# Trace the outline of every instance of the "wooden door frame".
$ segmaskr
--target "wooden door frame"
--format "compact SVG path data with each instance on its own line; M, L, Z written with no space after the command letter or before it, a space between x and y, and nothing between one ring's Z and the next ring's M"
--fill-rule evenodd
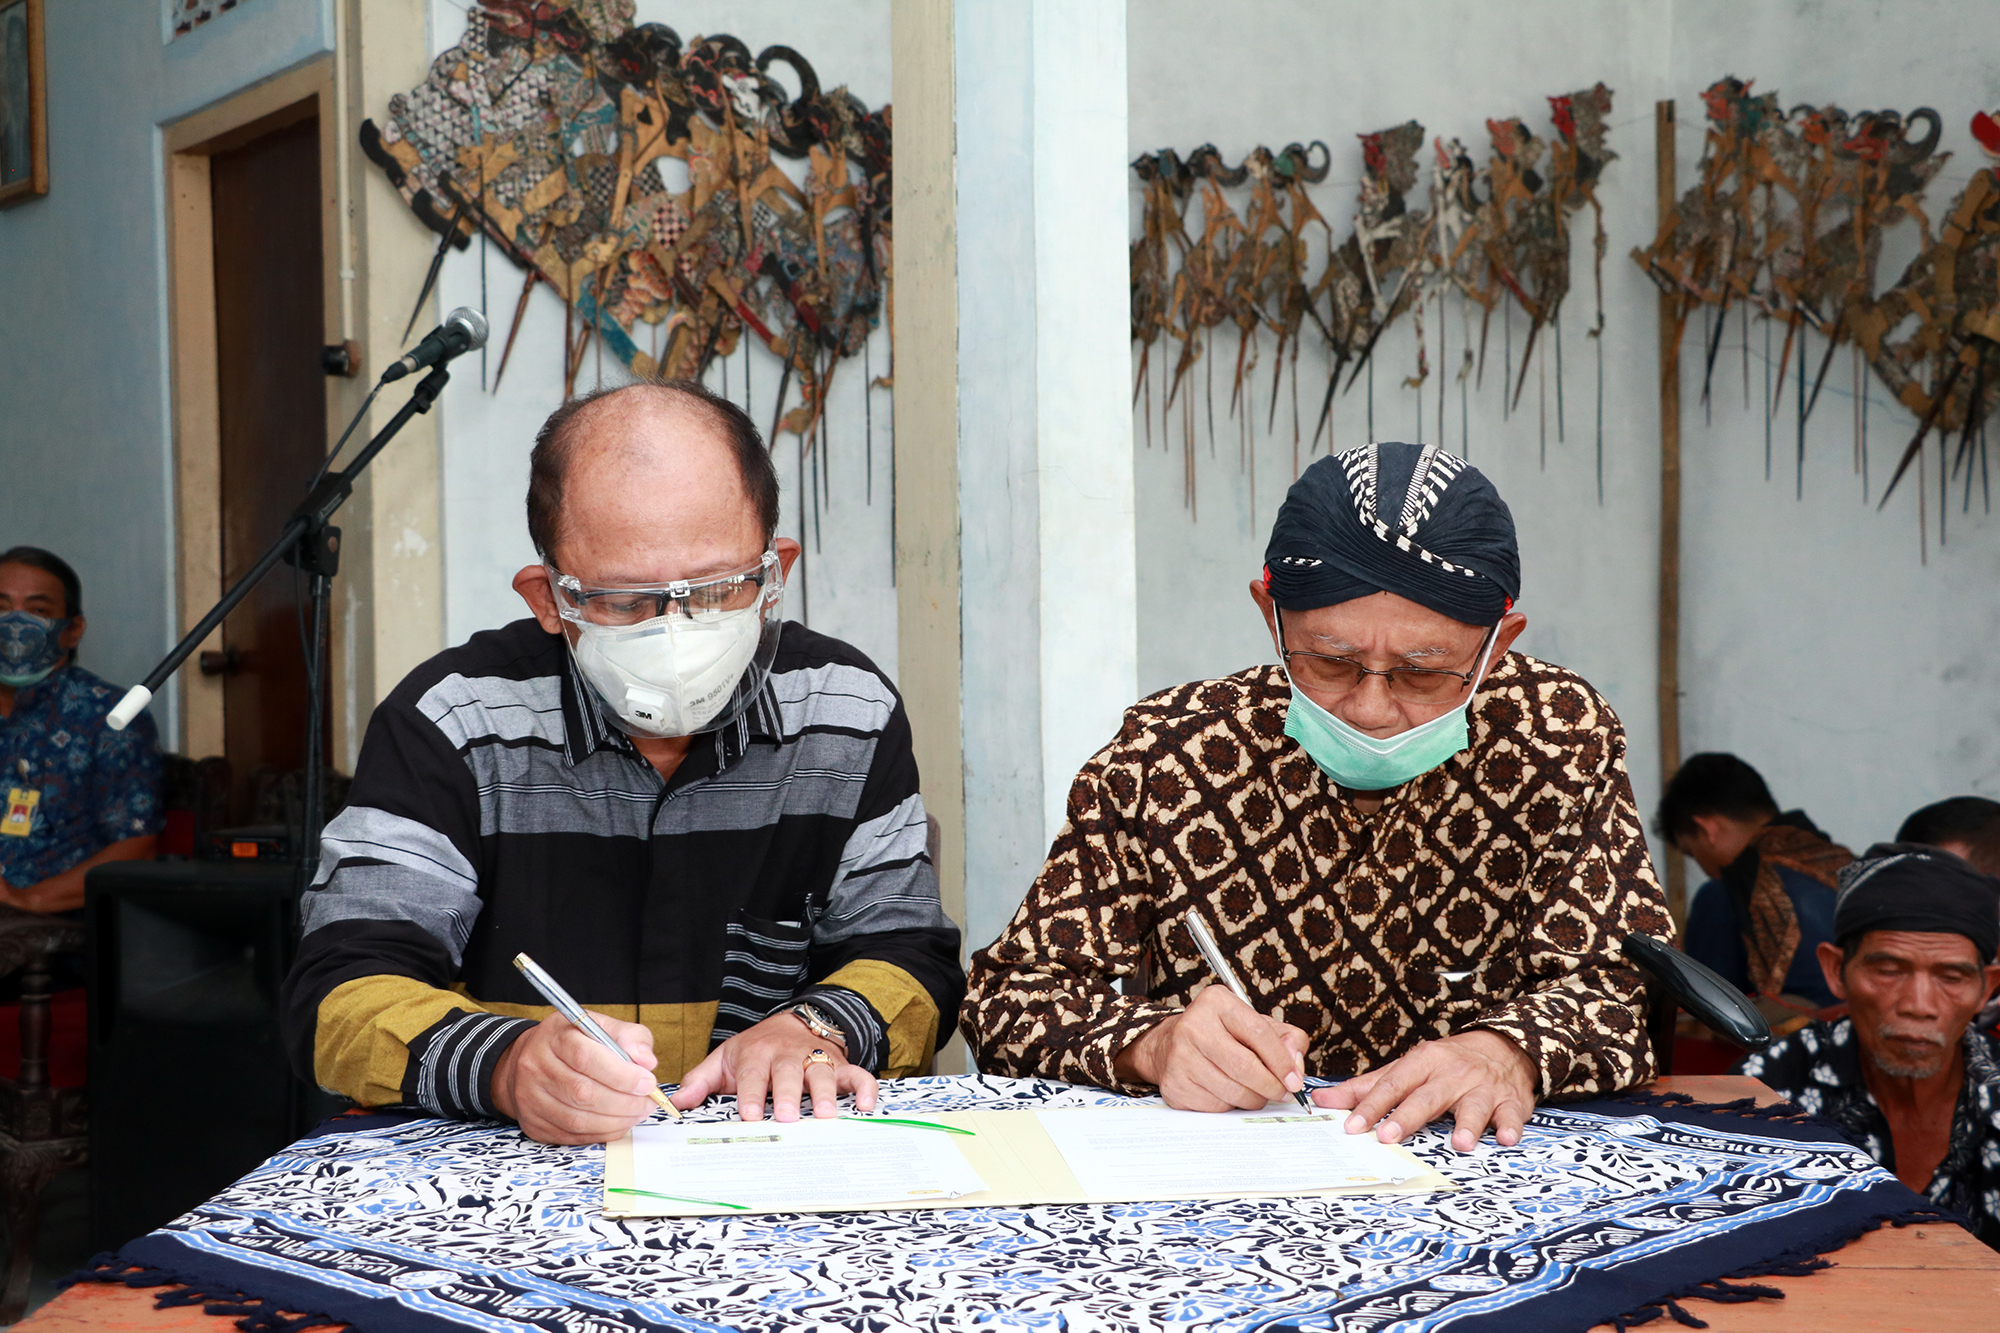
M219 396L210 158L309 117L319 117L324 343L341 343L338 153L333 56L325 54L162 126L166 189L170 380L173 406L174 502L178 631L187 633L223 592ZM225 754L223 678L203 676L193 659L178 673L180 752L195 757ZM326 410L329 447L359 402L357 381L328 377ZM344 730L343 693L336 680L329 681L335 736ZM337 677L344 650L342 617L335 615L330 656ZM223 636L219 627L201 647L220 651Z

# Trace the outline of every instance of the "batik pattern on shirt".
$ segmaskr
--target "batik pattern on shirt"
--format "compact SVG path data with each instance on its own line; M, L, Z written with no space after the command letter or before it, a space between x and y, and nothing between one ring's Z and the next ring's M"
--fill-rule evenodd
M1390 792L1378 814L1363 817L1284 729L1290 689L1276 665L1165 691L1129 709L1120 735L1083 766L1046 866L1005 933L974 959L962 1024L984 1070L1119 1087L1112 1062L1136 1036L1185 1005L1211 977L1178 919L1200 909L1261 1009L1310 1033L1309 1072L1342 1077L1405 1052L1422 1040L1482 1027L1512 1038L1534 1063L1541 1097L1626 1088L1653 1075L1640 976L1617 951L1624 934L1671 932L1627 778L1623 729L1605 701L1572 672L1513 653L1496 666L1471 707L1471 745L1441 766Z
M124 730L112 730L104 719L123 693L85 669L68 664L34 685L16 688L12 713L0 721L0 798L15 788L38 792L31 831L26 836L0 836L0 876L16 887L25 887L69 870L112 843L158 833L161 828L161 763L152 716L143 712Z
M1866 1085L1861 1065L1862 1049L1850 1017L1830 1023L1819 1019L1748 1059L1739 1068L1812 1113L1830 1121L1888 1171L1895 1172L1895 1150L1889 1124ZM1954 1111L1948 1150L1924 1192L1932 1201L1972 1218L1976 1235L1990 1247L2000 1250L2000 1051L1992 1039L1970 1028L1963 1037L1964 1081Z
M1743 852L1721 874L1741 925L1749 977L1756 992L1772 997L1784 992L1789 972L1800 970L1802 934L1796 903L1786 881L1786 873L1819 884L1831 895L1839 870L1854 859L1850 850L1833 842L1799 810L1781 813L1757 832Z

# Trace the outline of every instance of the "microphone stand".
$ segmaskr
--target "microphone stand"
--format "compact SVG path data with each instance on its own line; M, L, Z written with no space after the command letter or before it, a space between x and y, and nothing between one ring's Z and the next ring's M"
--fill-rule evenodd
M111 726L121 730L225 618L281 560L297 567L308 576L310 623L307 666L309 689L304 804L300 837L299 888L308 889L316 877L324 815L324 686L329 648L329 616L332 579L338 571L341 529L328 522L352 492L356 479L388 442L416 415L429 411L450 377L441 361L417 384L409 400L345 468L322 477L299 504L276 539L198 623L110 713Z

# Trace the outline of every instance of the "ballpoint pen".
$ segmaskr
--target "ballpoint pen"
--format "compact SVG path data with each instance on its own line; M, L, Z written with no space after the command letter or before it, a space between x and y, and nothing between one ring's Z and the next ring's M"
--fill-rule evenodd
M538 992L572 1024L585 1034L594 1039L619 1058L629 1063L637 1063L582 1008L572 997L523 951L516 954L513 960L515 966ZM678 1121L680 1113L656 1084L650 1090L651 1099Z
M1184 922L1199 951L1215 976L1240 1000L1255 1011L1256 1007L1239 978L1223 953L1197 910L1191 908L1184 918ZM1300 1105L1309 1112L1316 1111L1304 1090L1300 1089L1292 1094Z

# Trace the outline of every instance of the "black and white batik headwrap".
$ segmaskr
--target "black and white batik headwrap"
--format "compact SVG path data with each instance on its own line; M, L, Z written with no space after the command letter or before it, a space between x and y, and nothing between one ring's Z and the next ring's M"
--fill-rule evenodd
M1266 556L1267 585L1281 609L1306 610L1389 590L1467 624L1492 625L1503 615L1519 592L1519 554L1511 513L1484 475L1460 458L1433 446L1388 442L1357 447L1314 463L1293 485L1275 523Z

